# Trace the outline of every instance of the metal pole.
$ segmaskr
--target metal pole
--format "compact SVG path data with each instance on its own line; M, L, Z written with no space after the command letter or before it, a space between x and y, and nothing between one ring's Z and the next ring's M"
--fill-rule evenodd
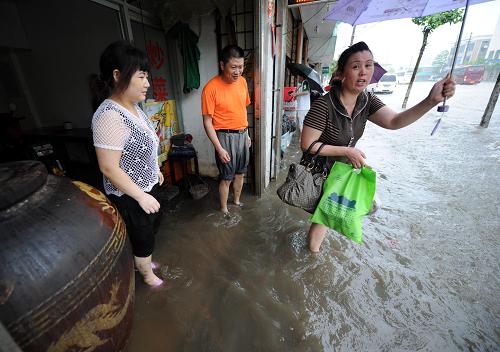
M460 44L467 15L469 3L469 0L466 0L465 10L457 42L450 71L450 76L452 75L454 68ZM448 107L446 104L446 97L445 97L441 106L438 106L437 111L440 112L444 113L444 112L448 111ZM442 118L440 117L436 123L431 133L431 136L435 133L440 123ZM465 51L464 54L465 56Z
M352 34L351 37L350 46L352 46L354 40L355 34L356 26L353 26Z
M458 38L454 55L451 67L450 74L450 76L453 72L453 71L455 64L462 36L465 22L466 20L468 9L469 4L469 0L466 0L466 3L465 10L462 22L461 27Z
M287 13L288 9L285 0L277 0L276 3L276 21L278 24L276 27L276 46L277 54L275 60L276 69L275 72L275 85L274 89L275 99L275 132L276 135L274 149L274 167L271 180L275 180L279 174L281 158L281 137L282 131L281 126L283 114L283 92L285 73L286 47L286 38L283 34L287 32Z
M488 103L482 118L480 125L482 127L487 128L498 99L500 91L500 73L498 74L495 86L492 92Z

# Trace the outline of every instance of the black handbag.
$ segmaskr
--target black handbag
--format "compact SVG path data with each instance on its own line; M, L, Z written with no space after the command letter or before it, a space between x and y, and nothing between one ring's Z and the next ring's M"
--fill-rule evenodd
M326 157L318 155L325 144L322 143L314 155L310 152L316 143L321 143L315 140L309 147L306 152L304 152L299 164L291 163L286 180L277 190L278 197L285 203L302 209L310 213L313 213L322 195L323 184L328 174L328 169L326 165Z

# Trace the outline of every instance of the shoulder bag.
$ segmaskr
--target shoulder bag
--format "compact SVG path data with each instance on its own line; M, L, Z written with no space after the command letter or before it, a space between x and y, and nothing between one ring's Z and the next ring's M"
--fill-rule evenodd
M277 190L278 197L285 203L302 209L310 213L313 213L321 197L323 188L323 184L328 174L328 170L326 164L326 157L319 155L321 150L326 145L322 143L315 154L311 153L312 147L320 141L314 141L303 155L299 164L291 163L286 180Z

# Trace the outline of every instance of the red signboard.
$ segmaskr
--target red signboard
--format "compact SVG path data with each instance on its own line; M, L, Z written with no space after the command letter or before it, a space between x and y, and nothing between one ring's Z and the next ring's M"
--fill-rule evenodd
M153 77L152 84L153 82L153 91L154 99L157 101L163 101L167 100L168 92L167 94L166 85L166 80L162 77L157 76L159 77Z
M159 69L161 68L165 61L165 56L163 51L158 42L155 42L149 41L146 46L146 51L151 64L154 68Z
M288 6L290 7L316 3L326 2L332 0L288 0Z

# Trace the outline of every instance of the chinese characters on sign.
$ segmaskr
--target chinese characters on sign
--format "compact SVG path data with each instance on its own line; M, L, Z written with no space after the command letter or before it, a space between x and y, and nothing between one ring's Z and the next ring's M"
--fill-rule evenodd
M158 42L154 42L150 41L146 44L146 49L148 57L152 66L157 69L160 69L164 63L165 62L164 53Z
M288 0L288 7L301 6L299 5L309 4L317 2L325 2L328 0Z
M152 68L158 70L164 65L165 61L165 54L159 43L156 41L148 41L146 45L146 51L151 64ZM166 86L166 79L162 75L158 75L154 74L152 78L153 97L157 101L163 101L167 100L168 92Z
M163 101L167 100L168 92L167 94L166 85L166 80L162 77L154 77L152 81L153 89L153 95L155 100L158 101Z

